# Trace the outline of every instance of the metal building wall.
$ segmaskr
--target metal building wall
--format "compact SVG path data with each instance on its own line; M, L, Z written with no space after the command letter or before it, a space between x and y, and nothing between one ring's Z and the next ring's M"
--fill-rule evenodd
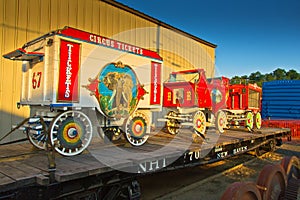
M200 67L206 69L208 77L214 76L215 49L214 45L197 41L193 38L187 37L178 30L173 30L168 27L161 26L149 17L138 16L134 10L123 9L124 6L115 6L116 3L108 3L115 1L101 0L13 0L0 0L0 42L1 40L0 52L1 56L0 61L0 138L7 132L11 130L11 127L21 121L29 115L29 108L25 107L17 109L16 105L20 97L21 71L19 63L3 59L2 55L13 50L20 47L25 43L50 31L69 26L104 36L114 38L121 41L153 50L157 50L164 59L165 74L171 71L194 67L196 68ZM21 132L8 137L5 141L17 139L24 136Z
M215 58L214 49L204 44L197 42L190 38L184 36L169 29L162 27L160 33L160 54L164 60L164 65L165 75L172 71L176 71L181 70L195 68L202 68L206 70L206 77L213 77L214 75Z

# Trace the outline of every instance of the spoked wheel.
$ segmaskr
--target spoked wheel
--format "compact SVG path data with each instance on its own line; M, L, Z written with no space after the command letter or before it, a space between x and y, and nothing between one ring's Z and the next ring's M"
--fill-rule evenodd
M142 113L140 112L136 112L128 118L125 125L125 135L128 142L134 146L140 146L144 144L147 140L149 136L146 132L147 132L147 124L148 124L146 116Z
M46 148L48 135L47 137L47 130L44 130L44 128L46 129L47 127L43 127L43 125L41 122L40 117L34 117L29 119L28 123L30 126L30 128L25 131L27 135L27 137L32 145L39 149L43 149L44 151ZM45 126L47 125L45 124L44 124Z
M86 149L91 141L92 137L92 124L90 120L87 115L79 111L75 111L70 111L64 112L58 116L57 116L50 126L50 142L52 146L54 146L55 150L59 153L66 156L71 156L79 154Z
M194 115L193 122L195 132L198 136L205 135L206 127L206 118L205 114L201 111L197 111Z
M226 129L227 121L227 117L225 112L221 110L217 112L216 121L215 123L216 125L217 130L221 133L222 133L226 132L224 130L225 127Z
M258 129L260 129L262 124L262 120L260 112L257 112L255 115L255 121L254 119L255 123L255 127Z
M246 117L245 125L247 129L248 128L250 130L254 129L253 128L253 123L254 125L253 118L253 113L251 112L247 112Z
M179 121L175 118L178 117L177 113L173 111L170 111L167 115L167 119L168 119L166 123L166 128L168 132L169 133L173 135L177 134L179 131L180 126Z

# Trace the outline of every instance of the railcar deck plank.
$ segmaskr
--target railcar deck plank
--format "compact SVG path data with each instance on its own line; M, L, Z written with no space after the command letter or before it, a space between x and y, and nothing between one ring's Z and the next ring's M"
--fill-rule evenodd
M14 188L13 188L11 184L11 189L15 189L17 188L26 186L34 184L36 181L36 177L38 174L31 173L25 169L21 169L22 166L18 167L16 167L16 163L12 162L9 163L6 163L1 165L0 168L0 172L11 179L15 181Z
M89 175L93 175L103 173L109 171L110 168L102 163L100 160L96 159L97 158L89 153L85 152L86 153L76 156L66 158L75 162L79 162L88 165L88 166L87 170Z
M22 161L25 163L26 161L26 164L36 168L43 172L43 173L47 173L48 171L48 159L47 155L45 151L41 151L43 152L36 153L35 155L28 157Z
M31 154L35 154L37 150L31 144L27 142L28 143L19 144L9 145L5 145L1 146L0 144L0 149L1 155L0 153L0 158L4 158L16 156Z
M0 191L6 191L16 188L16 181L4 174L3 175L0 171Z
M76 162L65 158L58 158L60 159L56 159L56 166L55 179L60 182L68 181L70 180L82 178L88 176L88 172L86 168L87 166L81 163Z

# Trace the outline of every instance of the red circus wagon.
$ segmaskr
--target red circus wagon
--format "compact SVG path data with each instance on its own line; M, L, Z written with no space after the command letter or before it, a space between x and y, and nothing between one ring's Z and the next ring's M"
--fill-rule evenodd
M206 127L213 126L221 133L226 129L243 126L251 130L255 127L260 130L261 124L260 105L262 89L255 84L230 84L230 79L225 77L210 78L206 78L204 69L192 69L190 70L184 70L170 73L169 79L163 84L164 91L163 102L163 107L169 110L169 111L165 118L159 121L166 121L166 130L171 134L177 134L180 128L184 126L193 127L194 132L200 136L205 136Z
M216 117L216 126L218 130L222 133L227 128L244 126L251 131L254 129L252 128L261 129L261 116L260 112L261 108L261 102L262 88L256 85L257 84L252 84L248 83L244 84L238 83L240 84L229 84L226 90L227 96L226 107L225 109L221 109L217 112Z

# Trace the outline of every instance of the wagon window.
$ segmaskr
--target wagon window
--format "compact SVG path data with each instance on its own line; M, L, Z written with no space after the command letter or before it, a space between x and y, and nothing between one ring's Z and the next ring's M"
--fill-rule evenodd
M260 94L258 91L252 90L250 88L249 93L249 107L259 108Z
M198 81L199 77L199 74L197 73L182 73L178 74L170 74L170 76L168 82L188 82L186 81L192 82L194 83Z

